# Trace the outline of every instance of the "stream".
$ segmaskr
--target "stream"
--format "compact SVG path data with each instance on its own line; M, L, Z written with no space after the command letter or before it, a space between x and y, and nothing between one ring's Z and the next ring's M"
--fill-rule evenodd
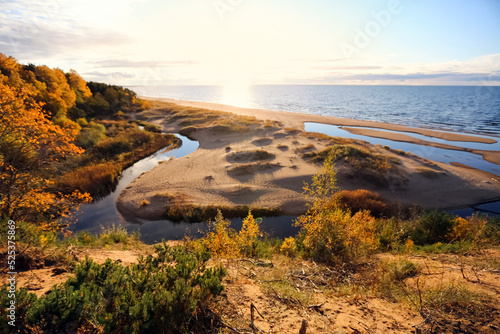
M94 200L91 204L82 205L74 217L78 222L70 227L73 232L88 231L95 234L106 228L122 226L129 232L140 232L142 241L149 244L160 242L164 239L169 240L183 239L186 234L195 237L201 235L201 231L205 231L208 226L204 223L173 222L168 220L160 220L150 221L139 219L133 221L127 221L118 211L115 203L122 190L126 188L133 180L143 173L151 170L161 162L174 158L182 158L192 153L198 149L199 143L184 136L177 134L175 135L183 141L181 147L169 151L164 148L153 154L137 162L123 171L115 190L103 198ZM262 221L261 230L275 237L284 237L296 234L298 230L291 222L297 217L289 216L280 216L278 217L265 217ZM233 218L231 222L231 228L240 229L242 225L242 218Z

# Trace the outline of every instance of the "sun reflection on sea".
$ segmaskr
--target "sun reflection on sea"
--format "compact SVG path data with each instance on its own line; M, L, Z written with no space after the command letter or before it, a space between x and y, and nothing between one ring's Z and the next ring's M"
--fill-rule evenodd
M250 85L243 83L239 82L237 83L231 83L225 84L222 88L222 94L220 99L220 103L240 107L249 108L253 107L252 99L252 95L250 89Z

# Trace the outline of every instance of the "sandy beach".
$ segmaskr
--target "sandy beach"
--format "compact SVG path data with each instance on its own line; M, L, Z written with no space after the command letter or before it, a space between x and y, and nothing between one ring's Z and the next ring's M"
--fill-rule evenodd
M210 103L161 99L150 99L153 103L153 108L142 113L138 117L161 126L165 132L179 132L186 124L181 117L172 117L172 104L195 109L200 108L225 112L217 117L218 121L225 119L233 121L239 117L254 117L258 120L241 133L227 133L205 122L203 127L194 127L188 136L199 141L200 146L197 151L185 157L166 162L138 178L122 192L117 201L117 207L122 214L149 219L160 219L173 198L181 198L183 203L199 206L217 205L224 206L248 205L252 207L279 208L284 215L299 215L306 210L305 201L302 191L305 182L320 170L321 165L306 159L307 153L319 152L332 145L332 140L324 136L304 132L304 122L313 122L351 127L368 127L376 129L347 128L350 132L419 144L466 151L462 146L452 144L439 144L417 139L407 135L391 133L382 130L412 132L453 142L468 141L491 143L488 139L473 136L428 129L411 128L399 125L378 122L354 120L315 115L250 109ZM343 163L337 164L339 187L346 190L365 189L380 193L386 200L407 205L414 203L426 208L452 208L500 198L500 177L478 170L431 161L409 154L403 155L363 141L355 140L348 144L394 163L388 172L378 177ZM497 163L500 159L500 151L476 151L488 160ZM141 205L146 200L149 205Z

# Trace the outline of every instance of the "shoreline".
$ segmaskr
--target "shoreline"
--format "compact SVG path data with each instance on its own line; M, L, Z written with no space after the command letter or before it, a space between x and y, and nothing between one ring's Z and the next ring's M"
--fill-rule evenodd
M297 127L304 131L304 123L309 122L340 126L345 130L354 134L358 134L366 136L410 143L425 146L468 152L482 156L484 160L500 165L500 151L473 149L468 149L454 144L454 142L465 142L489 144L500 142L500 136L497 141L477 135L423 128L408 127L403 125L374 121L348 119L329 116L301 113L281 111L271 111L260 109L245 108L216 103L195 101L179 100L165 98L141 97L151 101L161 101L176 104L181 106L223 111L245 116L253 116L259 119L264 120L269 119L279 121L290 127ZM409 135L392 133L383 131L384 130L412 133L441 139L451 142L448 144L437 143L415 138Z
M264 109L240 107L220 103L188 100L181 100L161 97L139 96L140 98L151 101L162 101L183 106L230 112L241 115L252 115L258 118L263 114L269 115L278 114L287 115L285 114L297 115L303 119L303 122L314 122L333 125L359 127L370 127L385 130L409 132L442 139L450 141L464 141L482 143L488 144L495 143L493 140L482 138L482 136L497 138L496 142L500 142L500 135L490 134L480 134L468 132L459 132L451 130L435 128L418 127L414 127L401 124L379 121L352 119L326 115L321 115L287 111L268 110ZM262 116L261 119L265 118L270 119L268 116Z
M314 122L333 125L374 127L394 131L415 132L423 135L457 141L465 140L488 143L484 138L454 133L442 133L435 130L412 128L379 122L351 120L325 116L242 108L210 103L147 98L153 102L153 108L136 116L162 126L164 131L177 132L191 123L190 136L201 144L198 150L188 156L161 165L135 180L119 196L117 206L145 219L161 219L159 214L173 199L180 199L188 205L201 206L231 206L244 205L266 208L279 208L284 215L302 214L305 210L305 201L302 191L304 182L308 182L322 167L304 158L308 152L317 153L329 147L333 138L304 131L304 122ZM356 170L343 163L339 164L338 185L345 190L365 189L380 193L387 201L404 204L415 203L425 208L457 208L500 198L500 183L498 176L487 172L431 161L412 155L399 155L395 152L360 140L344 140L360 149L398 162L391 171L382 175L371 174L364 169ZM258 119L248 130L240 133L222 133L218 124L237 124L238 117L245 120ZM192 112L198 117L205 114L216 113L212 121L199 125L188 120ZM247 160L249 152L266 151L268 157L261 161ZM152 204L141 208L140 203L146 199ZM488 152L495 158L500 156L500 151ZM185 114L174 114L178 108ZM411 138L401 137L398 139L407 140ZM400 134L389 133L394 137Z

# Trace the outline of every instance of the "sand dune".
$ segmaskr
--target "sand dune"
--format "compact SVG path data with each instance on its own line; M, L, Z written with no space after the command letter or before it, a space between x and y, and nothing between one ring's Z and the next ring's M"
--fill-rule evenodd
M248 109L200 102L174 101L184 106L222 110L239 115L253 116L262 121L269 120L279 122L272 126L254 125L247 132L235 133L219 133L208 127L193 131L189 136L200 142L200 148L188 156L164 163L135 180L119 197L117 203L119 211L125 214L150 219L160 218L171 197L183 198L184 203L200 206L213 205L231 206L242 205L270 208L280 208L284 214L294 215L303 213L306 208L302 191L304 182L309 182L314 174L322 167L304 158L304 153L321 151L332 143L325 136L316 136L303 131L304 121L351 126L367 126L399 131L409 131L451 140L464 140L464 135L444 133L434 130L408 128L398 125L342 119L313 115ZM480 171L430 161L411 155L402 156L378 146L374 146L362 141L354 141L353 145L372 153L386 156L397 162L388 174L380 179L342 163L338 164L338 184L343 189L355 189L362 188L378 192L388 200L407 204L416 203L424 207L446 208L457 207L486 200L500 198L500 177ZM178 132L182 127L179 119L172 121L161 102L155 102L155 108L138 115L143 119L160 124L165 131ZM411 137L402 135L397 139L410 141ZM474 137L473 141L486 142L482 137ZM146 199L152 204L145 206L139 204ZM497 151L487 153L493 157L499 157ZM385 135L382 130L377 135ZM392 139L397 135L390 133Z

